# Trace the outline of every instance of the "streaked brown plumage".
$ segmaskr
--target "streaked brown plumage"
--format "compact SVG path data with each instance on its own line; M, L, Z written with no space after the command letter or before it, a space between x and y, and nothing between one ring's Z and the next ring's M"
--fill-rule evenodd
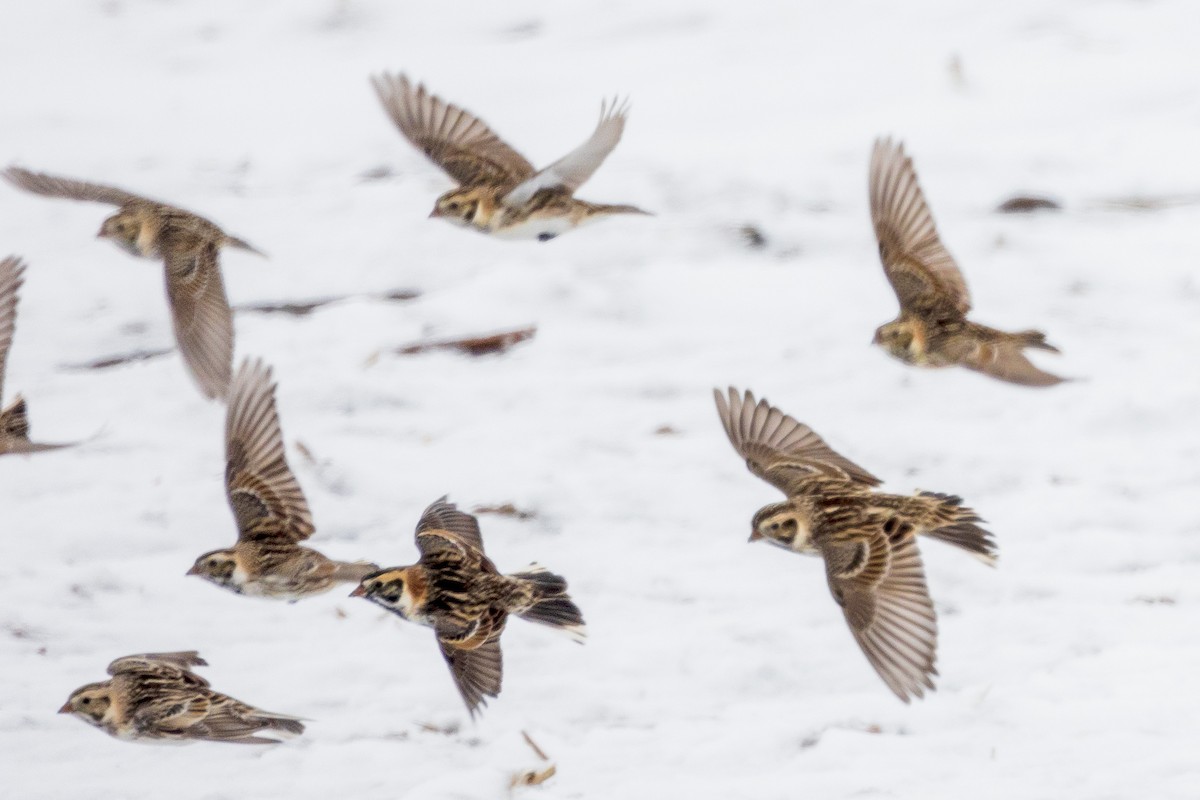
M873 341L899 360L916 366L941 367L960 365L1004 381L1029 386L1052 386L1065 380L1035 367L1022 352L1026 347L1058 353L1041 332L1032 330L1010 333L967 320L971 302L963 275L940 239L913 166L902 145L883 138L876 141L870 162L869 183L871 213L883 267L901 305L898 318L878 328Z
M426 508L416 528L416 543L421 554L417 565L387 568L367 576L351 595L363 597L410 621L433 628L458 689L471 715L475 716L490 697L497 697L501 689L502 663L499 639L510 614L565 631L581 641L586 629L580 612L568 595L566 580L536 565L516 574L501 575L485 554L476 517L461 511L443 497Z
M789 550L823 557L830 589L843 612L853 635L877 673L898 697L906 702L934 688L937 636L936 616L928 592L915 536L923 535L953 544L991 564L997 559L992 535L977 524L983 521L957 497L922 491L911 497L873 492L881 480L832 450L814 431L747 391L742 395L731 387L727 394L714 390L719 415L733 446L745 460L750 471L786 494L787 501L763 507L753 516L750 541L762 539Z
M14 336L19 290L23 283L24 263L17 257L11 256L0 260L0 455L15 453L25 454L67 447L71 444L45 444L31 442L29 438L30 427L28 422L26 401L18 394L6 408L3 404L3 393L8 357Z
M191 212L136 195L115 187L33 172L10 166L2 175L15 186L39 195L119 205L119 210L103 222L97 237L108 239L132 255L163 260L167 294L180 353L194 380L207 398L225 399L232 369L234 335L232 315L220 272L219 251L224 245L263 254L243 240L227 234L210 221Z
M613 214L647 214L634 206L589 203L575 198L573 193L593 174L620 140L628 110L615 104L602 106L600 122L590 139L567 155L540 171L492 132L482 120L428 92L422 84L414 88L404 74L373 76L372 83L386 112L405 137L460 185L439 197L431 216L502 238L535 238L544 242L589 221Z
M270 735L289 736L303 734L304 726L297 717L267 712L210 689L207 681L190 670L207 664L195 651L131 655L116 659L107 667L111 680L85 685L75 690L59 712L73 715L121 740L149 743L184 743L195 740L249 744L276 744L281 740Z
M312 536L314 527L306 499L287 463L275 401L275 390L271 370L258 361L244 361L233 382L226 418L226 490L240 533L234 547L203 554L186 574L197 575L235 593L293 601L324 592L341 582L357 582L380 567L368 562L338 562L298 543Z

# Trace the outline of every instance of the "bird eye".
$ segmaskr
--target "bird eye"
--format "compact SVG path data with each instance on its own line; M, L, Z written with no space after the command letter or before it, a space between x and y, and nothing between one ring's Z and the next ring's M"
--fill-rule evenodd
M777 531L780 527L780 523L776 522L770 524L770 529L773 531Z
M88 698L83 698L80 702L84 705L89 705L92 699Z

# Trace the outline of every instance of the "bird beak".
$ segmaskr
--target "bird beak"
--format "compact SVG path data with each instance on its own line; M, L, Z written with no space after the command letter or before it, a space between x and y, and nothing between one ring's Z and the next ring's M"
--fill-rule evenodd
M366 589L364 584L360 584L350 593L349 597L363 597L366 593Z
M432 219L437 218L443 216L439 208L435 207L430 213L428 218Z
M64 714L73 713L73 709L71 705L70 700L58 710L57 714Z
M189 576L193 575L197 575L201 573L197 565L193 564L194 565L184 574Z
M881 344L882 340L880 332L877 330L874 335L872 341L872 345L877 345Z
M754 542L764 538L762 534L756 529L753 529L749 537L748 542Z
M102 227L97 233L95 237L99 239L106 238L106 233Z

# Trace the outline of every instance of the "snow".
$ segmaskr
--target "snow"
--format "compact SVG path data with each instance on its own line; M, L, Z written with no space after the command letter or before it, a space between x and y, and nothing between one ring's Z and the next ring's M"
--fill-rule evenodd
M172 342L158 266L93 240L105 208L33 197L0 185L0 250L29 260L6 387L26 395L36 439L87 441L73 451L0 459L0 765L7 797L38 798L507 797L509 776L542 765L519 734L527 730L559 767L551 781L513 794L549 798L1195 798L1199 790L1200 528L1197 515L1200 294L1195 257L1196 204L1133 212L1106 200L1195 195L1200 16L1184 0L866 4L676 0L406 4L374 0L47 0L5 5L0 24L0 160L48 172L115 184L198 211L268 252L269 261L232 250L222 258L230 297L239 304L349 295L306 316L239 314L237 356L260 355L276 368L284 436L319 529L312 543L331 557L412 563L412 528L425 505L445 493L464 507L512 502L535 519L481 518L488 553L509 572L535 560L566 576L590 626L586 646L516 620L505 633L505 691L472 727L429 632L337 592L294 605L240 598L183 575L196 555L234 541L222 483L222 408L202 401L175 355L96 372L68 365ZM720 430L710 390L732 384L766 396L901 493L920 488L960 494L990 522L1002 554L996 571L932 541L922 547L941 626L938 692L910 707L895 701L855 647L816 562L746 541L751 513L777 495L745 470ZM601 98L629 94L634 106L623 141L579 196L658 212L603 222L545 244L497 241L426 218L447 180L401 139L379 108L367 76L400 69L483 118L540 167L568 152L592 133ZM1081 380L1042 392L1007 386L967 372L914 372L867 344L896 308L878 264L865 201L871 140L889 133L907 142L948 247L963 266L982 323L1044 329L1063 355L1035 354L1040 366ZM266 708L312 719L303 738L276 748L144 747L116 741L54 710L119 654L195 648L214 687ZM426 337L488 332L535 322L538 336L501 357L391 356L387 349ZM1000 217L991 209L1018 191L1050 194L1066 206L1062 213ZM750 223L766 235L764 249L747 249L736 230ZM399 288L421 289L420 299L397 304L370 295ZM394 176L367 182L362 174L386 165Z

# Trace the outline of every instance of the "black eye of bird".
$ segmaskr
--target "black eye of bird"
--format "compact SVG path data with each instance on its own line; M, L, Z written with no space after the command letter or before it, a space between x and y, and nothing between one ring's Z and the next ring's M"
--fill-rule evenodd
M87 705L91 702L90 698L83 698L81 701L83 705Z

